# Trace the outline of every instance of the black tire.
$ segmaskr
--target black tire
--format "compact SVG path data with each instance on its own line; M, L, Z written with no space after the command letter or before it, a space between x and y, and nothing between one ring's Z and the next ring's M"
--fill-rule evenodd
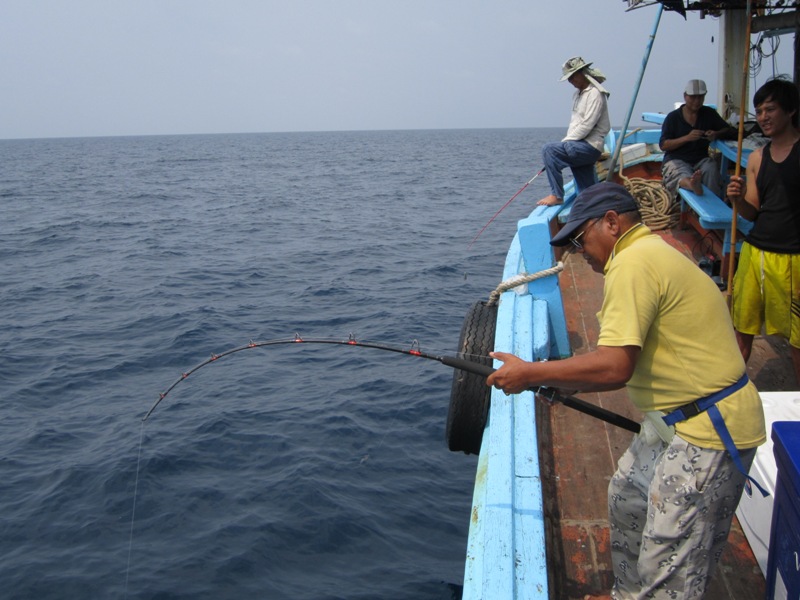
M485 377L457 369L454 372L446 429L446 440L451 451L462 451L467 454L479 454L483 435L487 420L491 393L491 388L487 386ZM490 366L493 360L487 354L493 350L496 326L497 307L479 301L472 305L467 314L463 323L457 352L459 357Z

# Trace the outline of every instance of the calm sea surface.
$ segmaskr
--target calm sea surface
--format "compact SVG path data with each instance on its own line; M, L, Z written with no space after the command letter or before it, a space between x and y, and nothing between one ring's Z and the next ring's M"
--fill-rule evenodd
M465 311L499 284L505 252L517 222L547 190L540 177L504 211L468 251L468 243L487 221L541 166L540 147L563 133L555 129L518 129L140 137L0 141L0 390L0 582L3 598L210 598L447 600L460 597L476 458L447 451L444 432L453 372L436 362L368 349L339 346L285 345L243 351L210 364L181 382L143 424L143 414L182 373L216 353L254 341L295 336L369 340L448 354L455 350Z

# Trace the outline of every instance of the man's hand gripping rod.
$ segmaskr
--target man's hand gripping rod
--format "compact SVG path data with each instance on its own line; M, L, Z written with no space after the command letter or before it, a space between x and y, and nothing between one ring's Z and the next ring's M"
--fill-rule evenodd
M640 424L621 415L572 396L562 395L555 389L537 385L529 390L551 402L556 401L568 407L579 411L583 413L634 433L638 433L641 428ZM447 357L441 357L441 362L446 365L486 377L488 377L495 372L494 368L462 359Z

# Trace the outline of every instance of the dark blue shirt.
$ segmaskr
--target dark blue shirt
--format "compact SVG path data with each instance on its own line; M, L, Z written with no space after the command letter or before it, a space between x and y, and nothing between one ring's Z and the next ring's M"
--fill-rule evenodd
M696 123L692 126L684 119L682 111L684 104L667 115L662 125L662 132L659 144L667 140L677 139L688 134L694 129L719 131L730 126L712 107L702 106L699 111ZM709 140L703 138L687 143L676 149L665 153L663 163L678 159L694 165L703 159L708 157Z

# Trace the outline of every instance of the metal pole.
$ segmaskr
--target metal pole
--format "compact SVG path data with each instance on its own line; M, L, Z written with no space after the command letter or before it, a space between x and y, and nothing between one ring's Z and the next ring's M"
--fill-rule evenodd
M659 3L656 16L643 59L632 98L628 110L627 114L608 169L606 180L611 181L617 163L621 152L623 139L625 138L627 130L638 94L643 78L658 28L663 10L663 4Z

